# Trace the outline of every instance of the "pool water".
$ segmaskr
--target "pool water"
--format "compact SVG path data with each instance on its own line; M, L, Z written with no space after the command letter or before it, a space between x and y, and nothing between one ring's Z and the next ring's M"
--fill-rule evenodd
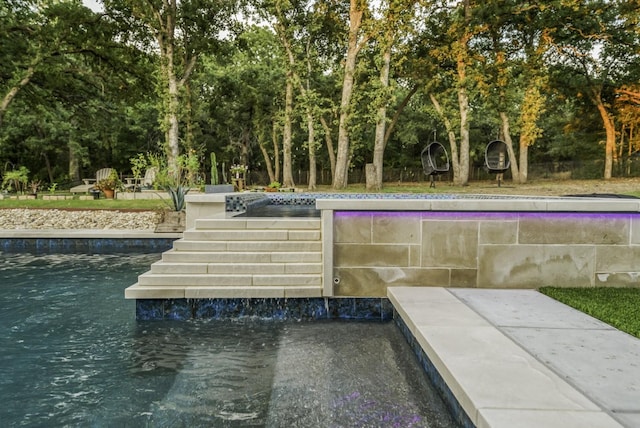
M0 420L3 426L46 426L259 427L449 427L456 426L404 339L394 323L328 322L309 323L241 320L221 322L135 321L135 302L122 299L124 289L161 256L157 254L41 254L0 252L0 403Z

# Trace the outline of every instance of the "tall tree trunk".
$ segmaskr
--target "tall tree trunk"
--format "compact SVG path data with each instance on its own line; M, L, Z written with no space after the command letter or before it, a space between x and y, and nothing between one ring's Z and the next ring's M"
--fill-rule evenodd
M333 179L333 189L345 189L348 183L348 171L350 154L348 124L351 114L351 101L354 83L354 75L357 56L361 46L358 40L364 11L360 0L350 0L350 19L349 24L348 43L344 69L344 74L340 107L340 113L338 135L338 143L335 173Z
M471 37L471 32L469 28L469 22L471 18L471 8L469 0L464 0L464 5L465 23L461 35L456 44L456 61L457 81L458 87L457 92L460 120L460 148L458 162L458 175L456 175L456 170L454 167L454 183L457 185L467 185L469 177L469 115L470 113L469 100L467 89L467 62L469 61L468 44Z
M259 138L258 144L264 160L269 178L269 182L273 182L277 180L274 174L272 163L267 150L265 146L265 143L260 139Z
M452 166L454 177L459 176L460 174L460 164L458 160L458 146L454 129L452 124L448 117L446 116L444 111L439 102L431 92L429 97L436 111L440 117L444 124L447 133L448 139L450 145Z
M2 126L3 119L11 103L20 90L29 83L35 72L36 66L40 63L41 59L38 55L31 64L24 72L21 77L18 83L10 87L0 103L0 126Z
M375 136L373 158L373 163L375 170L375 181L372 186L376 190L381 190L383 186L383 173L384 153L386 144L385 135L387 102L385 96L381 104L378 109L376 121ZM391 55L391 43L387 40L388 45L383 53L382 62L382 66L380 70L380 83L384 94L389 86L389 75Z
M81 148L78 142L73 140L69 140L67 147L69 152L69 168L68 173L71 181L78 181L81 179L80 174L80 154Z
M274 173L275 181L280 181L280 152L277 135L277 122L274 121L272 129L272 140L274 151L274 159L275 171Z
M293 187L295 186L292 173L292 127L293 105L293 73L288 71L287 76L285 102L285 112L283 134L283 185L286 187Z
M596 88L592 89L591 97L599 112L606 132L605 157L604 176L603 178L607 180L612 178L613 155L615 147L615 127L614 122L602 100L600 90Z
M335 177L336 159L335 153L333 145L332 135L332 131L327 122L325 118L321 114L320 121L324 131L325 137L325 143L327 147L328 156L330 164L331 177Z
M314 119L310 107L308 107L307 118L308 140L309 169L308 189L312 191L317 189L317 166L315 149L315 134Z
M507 146L508 155L509 157L512 176L513 181L518 182L520 177L518 165L513 147L513 141L510 134L510 126L508 114L504 111L500 111L499 113L501 121L501 129L505 143Z

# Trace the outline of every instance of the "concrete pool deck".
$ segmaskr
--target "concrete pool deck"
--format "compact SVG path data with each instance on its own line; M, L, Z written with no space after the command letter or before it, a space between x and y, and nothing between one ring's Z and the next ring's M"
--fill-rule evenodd
M477 427L510 428L635 427L640 426L640 341L584 314L532 290L520 290L420 287L389 287L388 296L399 314L472 421ZM73 238L167 238L169 234L160 234L141 231L106 230L3 230L0 237L52 239Z
M389 298L413 335L476 426L499 428L527 427L563 428L640 426L640 340L539 293L534 290L454 289L427 287L391 287L389 291Z

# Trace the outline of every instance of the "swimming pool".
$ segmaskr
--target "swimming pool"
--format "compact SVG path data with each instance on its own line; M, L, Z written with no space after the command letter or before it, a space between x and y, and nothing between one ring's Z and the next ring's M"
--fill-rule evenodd
M141 322L133 318L135 303L122 298L124 288L159 258L159 254L128 253L110 254L44 254L0 252L0 320L4 328L0 334L0 418L6 426L251 426L446 427L456 426L398 329L393 323L361 322L315 322L311 323L239 321Z

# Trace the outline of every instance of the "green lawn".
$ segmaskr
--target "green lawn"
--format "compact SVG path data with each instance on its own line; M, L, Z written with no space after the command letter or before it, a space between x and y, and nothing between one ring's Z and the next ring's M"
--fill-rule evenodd
M577 309L632 335L640 338L640 288L570 288L544 287L539 290L544 294Z

